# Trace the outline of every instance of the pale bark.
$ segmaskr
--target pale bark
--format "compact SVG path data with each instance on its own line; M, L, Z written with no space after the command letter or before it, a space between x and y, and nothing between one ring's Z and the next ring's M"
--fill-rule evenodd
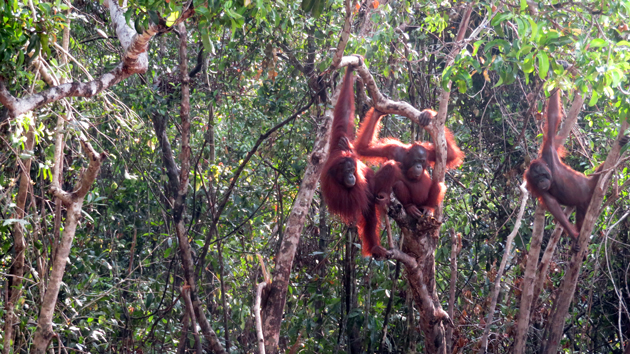
M537 302L539 297L547 275L551 259L555 251L558 242L562 234L564 229L559 225L561 224L556 224L555 228L549 240L546 248L541 259L539 264L535 283L532 307L535 308ZM574 208L572 207L567 207L565 210L565 214L568 216L573 212Z
M517 323L517 331L515 337L514 349L513 353L516 354L524 353L526 348L531 306L533 301L534 285L540 252L542 240L544 232L545 218L545 208L539 203L535 212L533 229L529 252L527 258L527 263L523 281L521 285L522 290Z
M165 24L151 24L142 34L138 34L127 25L123 12L116 1L108 1L111 19L124 51L122 61L112 70L96 79L85 83L75 82L61 84L23 98L16 98L8 91L5 85L5 78L0 77L0 101L8 110L9 116L14 117L67 97L91 97L106 90L132 75L146 72L148 65L147 49L150 41L156 34L169 31ZM177 24L192 15L192 11L188 10L178 19Z
M461 239L461 235L458 235L453 228L451 231L451 240L450 273L449 294L449 302L447 312L450 318L453 320L455 308L457 280L458 276L457 265L457 258L462 248ZM452 346L453 327L447 328L446 340L448 348L447 352L451 352Z
M197 329L196 325L197 323L195 313L191 299L190 294L190 286L184 286L181 291L188 317L190 321L191 326L195 343L195 348L196 354L203 354L200 338ZM183 342L180 342L181 346ZM185 347L185 344L182 345Z
M353 6L354 0L344 0L344 5L346 14L343 27L337 47L338 50L335 53L332 59L331 65L328 70L334 70L342 66L340 65L347 43L349 39L353 16L354 12Z
M254 313L255 318L257 339L258 341L259 354L265 354L265 347L263 330L262 326L261 309L261 302L263 289L267 286L267 282L262 282L257 285L257 289L255 298Z
M59 291L78 222L80 218L83 201L97 176L102 162L107 157L106 153L98 154L87 141L80 141L89 161L88 168L84 171L79 182L73 192L64 192L57 182L51 189L55 196L66 203L67 207L66 221L62 236L53 263L47 290L43 298L31 352L37 354L44 354L54 334L52 326L52 321Z
M13 230L13 262L10 269L10 274L7 278L7 297L8 301L5 304L5 317L3 354L7 354L12 351L14 333L13 329L14 323L18 321L18 316L15 312L15 308L21 296L22 290L22 280L24 275L25 249L26 244L24 234L25 230L21 222L15 222ZM28 158L18 163L20 170L20 180L13 219L22 220L25 214L25 206L31 180L30 177L30 172L32 157ZM28 154L32 154L34 147L34 133L32 125L26 135L26 139L23 151Z
M581 268L582 263L587 253L591 235L599 215L601 205L606 191L610 183L610 177L619 158L621 148L619 141L623 136L623 134L619 134L603 166L602 174L595 190L587 211L578 240L573 243L570 261L558 295L554 303L554 309L552 317L547 326L543 346L543 353L550 354L555 354L564 332L564 327L565 319L568 313L569 307L574 295ZM621 125L620 132L624 132L629 128L629 122L625 119Z
M519 187L521 191L521 197L520 208L512 231L508 236L506 241L504 254L494 282L490 305L488 309L485 326L484 333L482 337L481 344L479 352L484 354L487 350L488 340L492 323L494 319L494 312L496 308L497 301L501 287L501 278L505 269L508 260L511 256L512 244L514 239L520 228L521 223L528 197L529 194L526 188L526 182L524 182Z

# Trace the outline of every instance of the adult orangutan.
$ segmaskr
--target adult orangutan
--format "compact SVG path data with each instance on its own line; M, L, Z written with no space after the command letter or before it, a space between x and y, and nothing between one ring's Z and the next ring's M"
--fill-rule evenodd
M388 198L389 192L386 185L393 184L393 190L396 197L403 205L407 213L415 217L419 217L423 215L433 215L435 208L442 202L447 188L444 184L432 179L427 170L428 165L433 167L436 161L435 146L427 142L416 142L412 144L405 144L393 138L378 139L379 123L383 113L371 108L360 128L355 149L360 156L373 162L394 161L398 169L398 173L390 173L389 179L382 177L386 182L378 194L378 198ZM452 133L445 128L447 147L447 168L451 169L459 166L463 163L464 153L457 147ZM437 113L431 110L424 110L420 118L422 124L426 126Z
M562 146L556 143L556 136L562 112L560 100L560 93L558 89L550 96L547 113L546 131L544 135L542 147L538 159L534 160L524 174L528 188L551 213L569 235L577 239L587 210L600 176L601 165L592 176L586 176L582 173L576 171L562 162L561 157ZM560 205L576 207L576 226L570 223L567 217L563 212ZM625 136L619 141L624 146L628 141L629 137Z
M379 211L375 203L376 185L391 189L391 180L388 176L396 174L394 164L385 164L376 174L368 167L360 161L354 150L352 142L354 138L354 100L352 68L349 67L346 71L341 90L334 112L332 131L330 143L330 155L324 166L321 178L321 184L323 197L331 212L338 215L347 223L356 221L362 245L362 252L364 256L373 256L378 259L385 257L387 252L380 244L379 233Z

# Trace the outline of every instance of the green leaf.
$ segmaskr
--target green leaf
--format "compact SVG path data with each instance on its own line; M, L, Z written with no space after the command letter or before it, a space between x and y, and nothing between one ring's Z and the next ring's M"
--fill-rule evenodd
M530 25L532 30L530 39L532 42L536 42L537 37L538 33L538 25L532 19L528 19L528 21Z
M500 77L500 78L497 83L492 87L495 88L501 85L502 83L503 85L503 77Z
M210 41L209 36L207 29L202 29L201 34L202 32L202 42L207 53L211 53L211 55L215 55L215 48L212 42Z
M522 69L524 73L528 74L534 71L534 61L533 57L535 53L536 52L531 52L524 58Z
M520 59L520 56L525 53L531 53L534 47L531 45L525 45L519 50L516 56L517 59Z
M481 44L485 43L484 42L483 40L479 40L474 43L473 52L472 56L476 56Z
M517 31L519 35L519 37L524 38L526 34L529 29L528 23L520 18L517 17L515 20L517 23Z
M549 68L549 59L546 53L542 51L539 51L536 56L538 60L539 70L538 74L541 79L544 80L546 79Z
M514 15L510 12L504 12L499 14L492 20L491 24L492 26L496 26L501 23L512 18L513 18Z
M507 41L502 39L496 39L484 45L484 53L486 53L495 46L499 47L502 53L503 52L507 52L511 48L511 44Z
M593 47L598 48L606 46L607 44L605 40L601 38L595 38L590 42L590 46Z
M591 99L590 99L588 104L590 108L591 107L593 106L597 103L599 96L599 94L595 91L593 91Z
M151 23L155 24L159 24L160 17L156 11L155 10L151 10L148 12L150 19Z
M303 0L301 4L301 9L306 12L310 12L313 7L314 3L315 5L316 0Z
M467 83L463 80L457 80L457 84L458 90L460 93L465 93L467 89L466 84Z
M321 15L327 2L327 0L315 0L318 2L313 6L313 10L312 13L315 18L319 18Z
M151 292L150 291L145 300L145 308L147 308L148 309L151 305L153 301L154 297L153 293Z

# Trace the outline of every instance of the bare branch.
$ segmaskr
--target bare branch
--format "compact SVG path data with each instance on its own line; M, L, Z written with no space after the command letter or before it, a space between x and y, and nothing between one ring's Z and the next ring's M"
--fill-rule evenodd
M493 321L494 312L496 308L497 301L500 289L501 278L505 269L508 260L511 256L512 243L520 228L521 223L528 197L529 194L526 188L526 180L519 187L521 194L520 208L512 231L508 236L506 241L504 254L498 271L497 272L493 288L490 305L487 314L484 332L479 350L480 353L485 353L487 350L487 343L491 325Z
M353 11L352 6L353 0L344 0L344 6L346 11L346 15L343 27L337 47L336 51L333 57L330 68L327 70L332 70L340 67L339 64L341 63L342 59L350 34L351 26L353 15Z
M422 125L423 111L419 111L408 103L403 101L396 101L388 99L380 92L374 79L369 70L360 56L356 55L354 56L346 56L341 59L338 68L349 66L354 66L356 71L361 78L372 99L373 106L378 110L384 113L391 114L395 114L407 117L415 123L422 126L426 126L426 123Z
M257 289L255 299L254 313L255 317L256 329L257 338L258 342L259 354L265 354L264 333L263 335L261 312L261 303L262 293L263 289L267 286L267 282L263 281L257 285Z
M557 135L557 139L560 139L558 143L559 145L563 145L570 133L573 127L577 121L578 116L582 108L584 102L584 98L581 94L579 90L575 90L575 95L574 100L561 128Z
M423 279L422 269L414 258L397 249L388 251L388 257L399 261L405 265L407 272L408 279L414 292L418 292L418 295L424 300L417 305L425 307L424 308L425 313L432 314L433 318L432 321L446 321L450 326L454 326L454 325L451 319L445 311L439 307L434 305L432 298Z
M545 218L545 208L539 203L535 211L534 222L531 240L524 277L521 287L522 291L517 326L517 332L515 336L514 351L515 354L520 354L525 352L529 327L529 322L531 307L533 300L534 284L540 252L542 240L544 232Z

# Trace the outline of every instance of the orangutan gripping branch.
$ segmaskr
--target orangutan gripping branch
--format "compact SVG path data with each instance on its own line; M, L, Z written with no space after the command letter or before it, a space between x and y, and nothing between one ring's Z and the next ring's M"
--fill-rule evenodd
M547 116L546 131L544 135L542 147L538 159L534 160L524 175L528 188L551 213L572 238L577 238L594 191L600 176L601 165L593 175L587 177L582 173L576 171L562 162L560 151L563 147L557 144L556 136L562 112L560 100L560 93L557 89L551 96L549 102ZM567 217L561 209L561 205L576 207L576 226L570 223ZM628 141L628 136L626 136L619 141L624 146Z
M338 101L335 107L330 145L330 155L324 166L321 178L322 194L331 212L338 215L347 223L356 221L362 245L362 255L367 256L373 256L378 259L385 257L387 252L380 244L379 235L379 210L376 206L374 197L378 192L377 188L392 189L390 176L397 174L394 164L386 164L375 174L371 169L361 162L355 153L351 139L354 139L354 98L352 68L349 67L346 71Z
M361 125L357 140L356 150L359 155L374 162L393 161L398 170L389 175L389 179L383 176L379 179L388 181L382 185L377 187L377 198L382 199L387 199L391 190L386 187L393 183L393 190L396 197L403 205L407 213L415 217L419 217L423 215L432 215L445 196L446 186L432 179L427 170L427 166L434 166L436 159L435 148L433 144L425 142L416 142L412 144L405 144L393 138L378 139L379 122L383 114L377 110L371 109ZM455 168L461 165L465 154L457 147L452 133L445 128L447 147L447 168ZM424 110L420 119L426 126L437 113L431 110Z

